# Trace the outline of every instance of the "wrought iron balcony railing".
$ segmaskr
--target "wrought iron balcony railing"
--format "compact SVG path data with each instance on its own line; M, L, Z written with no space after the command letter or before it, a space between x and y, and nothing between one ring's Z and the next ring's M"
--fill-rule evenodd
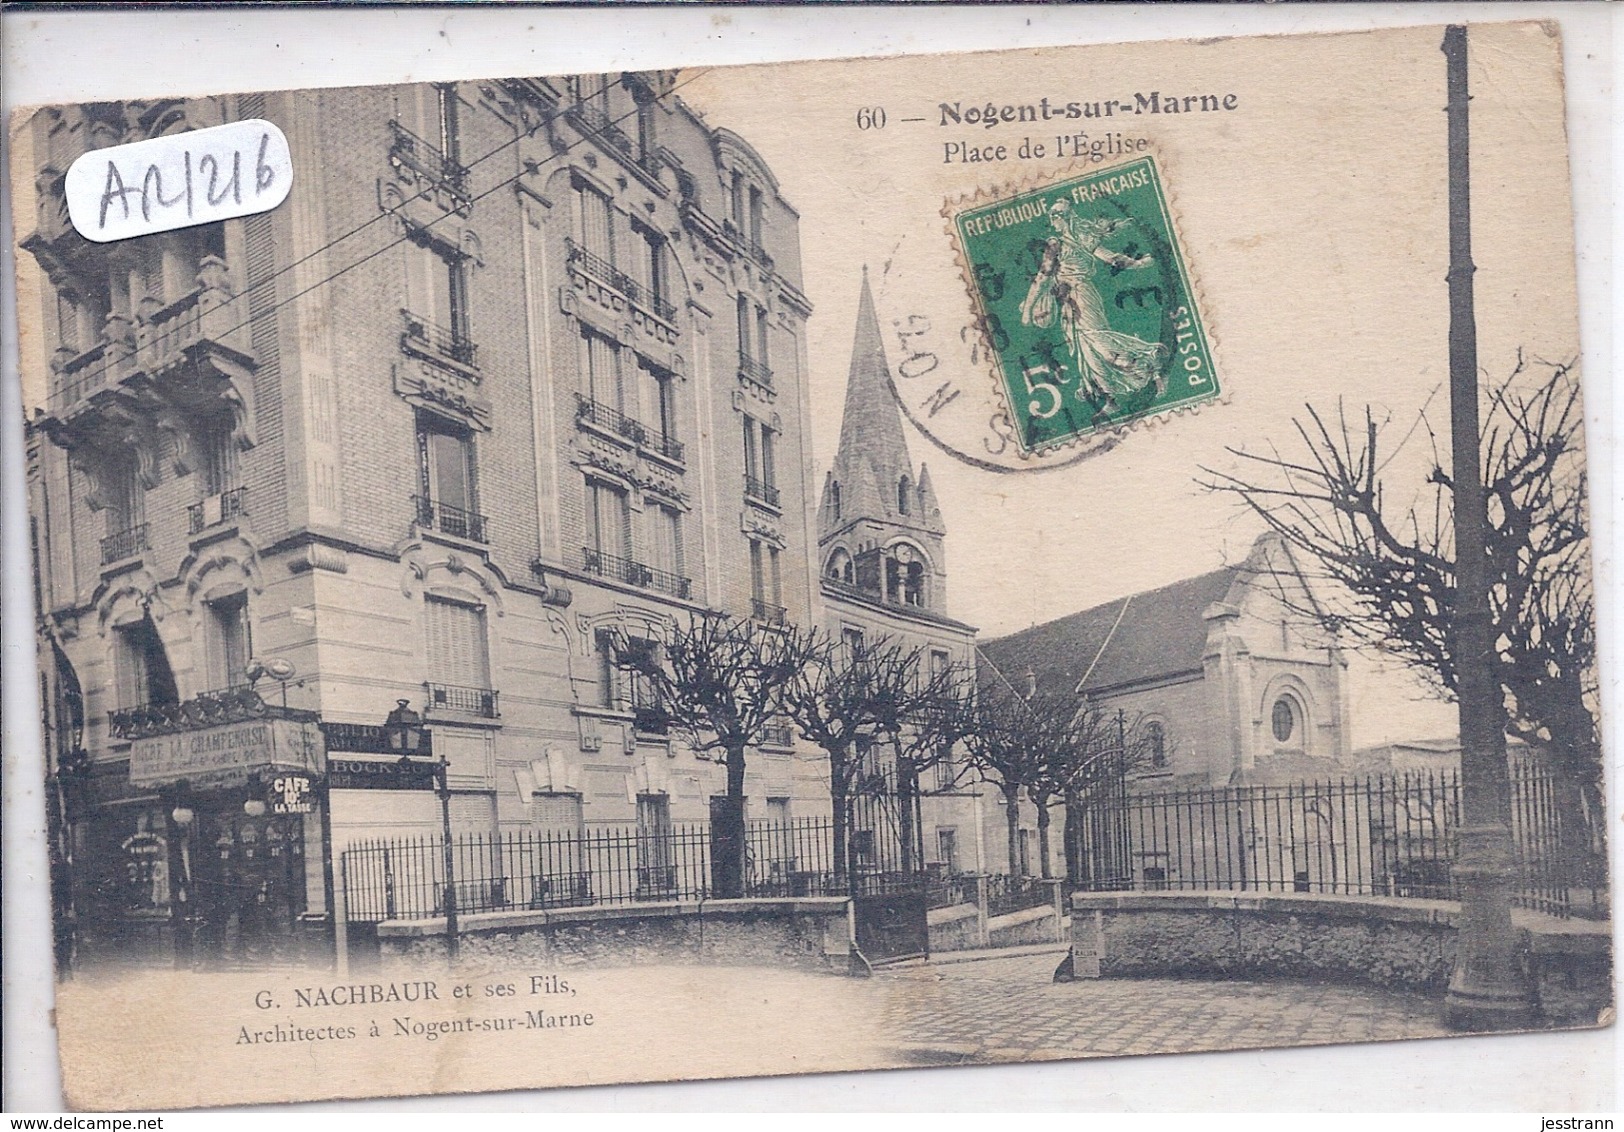
M195 535L211 526L229 522L246 514L244 505L246 488L239 487L190 505L187 509L189 534Z
M760 598L752 598L752 615L756 620L761 621L774 625L781 625L785 623L787 612L785 607L767 602Z
M690 579L669 571L654 568L624 557L608 554L593 548L583 548L583 566L587 572L642 588L654 589L685 600L691 597L692 584Z
M421 526L449 536L482 543L486 541L486 516L422 496L413 496L417 523Z
M652 289L618 268L606 259L566 236L567 262L594 280L619 292L634 304L643 308L666 322L675 322L676 307Z
M745 492L747 497L765 504L773 508L779 508L781 504L781 497L779 488L753 476L746 474L745 479Z
M477 348L461 330L439 326L410 311L402 309L403 322L402 347L446 359L471 368L477 365L476 358Z
M577 392L577 420L591 424L678 462L684 460L685 448L682 442L659 432L604 403Z
M428 180L464 198L468 195L468 168L444 155L441 150L416 134L397 121L392 120L390 124L395 136L389 155Z
M108 565L138 555L150 549L148 539L148 524L143 522L109 534L101 540L101 556L103 565Z
M769 390L773 387L773 374L771 368L765 363L755 359L745 352L741 351L739 355L739 374L741 378Z
M633 148L631 138L616 124L606 109L594 102L581 100L568 107L565 112L583 132L596 136L602 141L623 153L630 154Z
M489 688L425 682L425 708L428 713L451 712L483 718L499 719L498 692Z
M250 685L243 684L199 693L190 700L171 703L150 703L109 712L110 731L117 738L130 739L204 728L277 714Z

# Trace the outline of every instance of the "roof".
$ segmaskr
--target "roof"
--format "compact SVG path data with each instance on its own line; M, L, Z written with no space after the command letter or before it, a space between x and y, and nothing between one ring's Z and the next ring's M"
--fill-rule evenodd
M981 653L1018 689L1024 692L1028 670L1035 674L1039 691L1052 693L1095 692L1201 670L1208 635L1203 613L1212 603L1225 601L1242 567L1229 567L1099 605L981 645Z

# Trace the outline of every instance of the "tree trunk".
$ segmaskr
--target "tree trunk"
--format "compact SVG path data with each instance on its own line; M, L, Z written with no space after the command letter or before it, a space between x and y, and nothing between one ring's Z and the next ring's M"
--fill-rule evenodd
M1037 827L1040 858L1040 876L1044 879L1050 879L1052 875L1050 860L1050 817L1048 799L1040 801L1035 800L1037 807Z
M715 896L722 899L736 899L744 896L746 852L744 810L744 779L745 759L743 746L727 749L727 794L722 798L713 798L711 802L711 853L712 889Z
M1009 871L1011 876L1023 875L1020 865L1018 848L1019 838L1019 787L1004 786L1003 791L1006 802L1006 824Z
M915 847L916 831L914 799L916 794L917 772L911 760L905 756L899 756L897 762L897 802L899 809L899 833L901 841L901 870L904 876L910 876L917 871Z
M844 748L831 748L826 751L829 757L831 774L832 834L833 868L837 890L843 890L848 871L849 808L848 757Z

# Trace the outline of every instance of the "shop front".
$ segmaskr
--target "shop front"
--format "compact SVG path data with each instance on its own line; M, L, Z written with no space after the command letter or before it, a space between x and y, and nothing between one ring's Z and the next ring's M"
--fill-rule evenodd
M167 943L178 966L251 966L307 960L326 943L330 885L323 793L326 754L314 715L268 713L263 716L139 735L130 744L127 785L132 803L101 806L88 824L85 860L90 867L92 892L86 908L98 922L84 928L129 953L135 932Z

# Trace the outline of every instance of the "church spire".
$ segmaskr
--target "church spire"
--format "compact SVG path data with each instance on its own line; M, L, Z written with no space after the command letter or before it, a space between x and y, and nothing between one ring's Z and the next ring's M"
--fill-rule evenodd
M865 266L853 345L838 452L833 465L833 480L843 486L842 516L864 515L873 518L889 517L897 512L897 488L900 481L916 482L883 344L882 334Z

